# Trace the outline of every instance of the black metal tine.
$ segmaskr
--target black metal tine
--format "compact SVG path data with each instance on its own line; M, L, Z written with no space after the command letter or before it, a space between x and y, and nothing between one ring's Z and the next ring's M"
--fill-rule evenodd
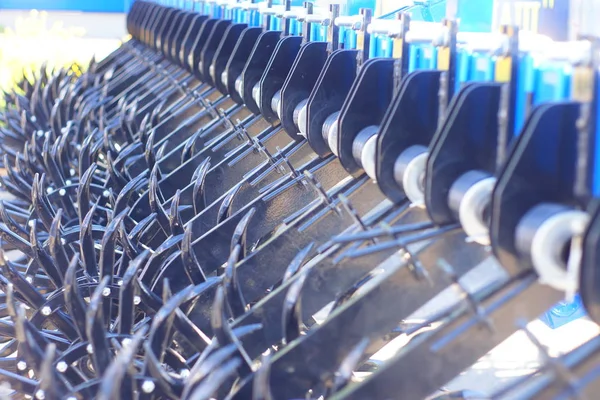
M65 277L64 288L65 306L72 319L81 339L86 338L86 305L79 290L79 285L77 277L77 273L79 266L79 254L75 253L69 264Z
M145 150L144 154L148 170L154 170L156 166L156 158L154 150L155 133L156 133L154 129L152 129L149 134L146 140L145 146Z
M29 237L29 232L21 225L16 222L10 215L4 206L4 201L0 200L0 217L6 226L9 230L17 235L22 239L26 241Z
M150 208L152 212L157 214L157 220L167 236L170 232L169 220L167 214L162 205L161 197L163 197L159 194L158 177L158 168L156 165L155 168L152 170L149 185L149 200Z
M119 230L119 227L129 212L129 208L126 208L110 222L107 227L101 243L102 248L100 252L100 259L99 263L100 267L100 278L103 279L107 276L111 281L115 271L115 260L116 242Z
M146 229L151 227L157 218L157 213L152 213L137 223L134 228L130 231L129 235L130 239L134 241L138 241L140 237Z
M236 271L236 263L241 259L242 253L242 247L238 243L232 250L229 258L225 266L222 283L225 294L225 301L229 309L230 314L234 318L244 314L247 310L246 302L241 289Z
M233 202L235 198L239 192L243 184L240 183L230 190L227 195L224 199L220 206L218 213L217 220L217 225L221 223L227 219L231 216L233 210L232 205L233 207Z
M193 194L193 202L194 210L195 214L198 214L206 208L206 204L205 187L206 177L209 171L210 167L210 157L207 157L198 167L194 173L194 177L191 179L194 181Z
M182 399L187 399L193 389L215 369L222 365L228 360L230 360L237 351L237 347L233 344L222 346L213 345L214 349L211 348L211 352L204 357L201 357L193 366L185 383L184 389L181 396Z
M95 173L98 167L94 162L90 166L81 177L81 179L79 183L79 187L77 191L77 200L79 220L80 225L82 225L86 215L89 211L91 205L90 188L91 183Z
M44 359L39 372L39 382L40 380L39 389L35 392L35 397L50 400L56 400L63 399L67 392L68 388L65 387L63 382L59 375L57 374L53 364L56 356L56 346L52 343L47 345L45 352Z
M56 288L62 287L64 277L62 272L55 264L50 256L42 246L38 239L37 220L32 220L30 235L30 241L32 253L32 257L37 264L42 267Z
M49 233L48 243L47 243L50 253L62 275L64 276L66 270L66 266L69 264L67 252L65 248L66 241L62 236L62 231L61 227L62 221L62 209L59 209L57 212Z
M208 400L212 399L223 383L235 376L238 370L244 363L238 358L234 358L221 366L215 370L194 389L194 391L190 394L189 399L198 400Z
M244 215L237 225L234 231L231 242L231 249L232 253L236 246L240 246L240 250L239 254L238 259L242 259L246 257L247 253L246 234L253 216L256 212L256 208L253 207Z
M253 385L252 400L273 400L273 398L270 387L271 383L270 382L271 353L267 353L262 355L261 361L260 365L255 372L253 380Z
M119 309L117 325L119 333L124 334L130 334L133 328L135 315L136 289L136 278L142 266L147 260L150 254L149 250L144 250L141 254L131 261L124 274L120 282L119 305Z
M50 229L54 215L53 211L44 200L43 187L41 180L40 175L36 174L34 180L32 187L31 196L32 204L36 214L41 221L48 230Z
M143 327L135 333L127 345L124 345L110 365L103 376L97 397L98 400L111 400L119 398L127 399L128 398L134 398L134 387L133 380L128 377L131 373L132 365L135 358L147 332L147 328Z
M169 236L161 245L156 248L149 259L147 264L143 270L141 276L142 280L147 281L149 277L153 277L158 271L160 271L166 260L173 252L177 250L178 246L183 240L183 235L176 236Z
M172 236L184 234L183 224L180 213L180 205L181 190L178 189L175 194L171 200L171 206L169 214L169 218L170 232Z
M300 336L305 327L303 323L302 314L301 292L308 275L307 270L304 270L289 288L286 295L283 307L282 320L282 343L285 345L291 342Z
M233 333L229 324L229 319L227 316L226 308L227 310L225 293L223 287L219 286L216 291L213 308L211 311L211 325L216 339L221 347L233 343L236 347L239 355L244 362L242 369L242 373L248 373L252 371L252 366L253 364L250 358L243 348L238 338Z
M310 254L314 246L314 243L311 243L305 247L301 250L297 254L289 265L284 274L282 280L282 284L287 282L300 271L304 264L306 263L308 255Z
M3 224L0 224L0 239L5 243L9 244L20 251L26 254L27 256L32 257L33 253L31 245L26 239L16 233L7 226Z
M79 239L80 243L80 251L85 271L91 276L99 276L100 273L96 259L95 243L92 234L92 221L96 213L98 203L94 203L84 218L81 226Z
M191 283L194 284L205 282L207 279L200 263L197 258L192 246L193 240L193 234L192 225L188 224L184 230L183 240L181 244L181 258L184 269Z
M110 282L110 276L105 276L100 282L92 294L86 313L86 334L90 345L88 351L94 364L94 368L97 374L102 375L105 373L111 362L111 353L106 333L105 320L104 321L103 310L104 299L106 296L106 291L111 289L107 286Z
M331 386L327 388L325 396L327 398L344 387L351 381L354 371L356 371L360 365L363 355L370 343L369 339L364 338L352 349L344 359L337 370L334 374L334 378Z
M115 192L121 192L128 183L128 179L125 177L116 169L114 160L113 159L112 152L108 150L106 157L106 166L107 164L110 180L115 186L113 188Z
M149 342L145 342L143 345L145 351L146 361L146 367L151 376L155 379L153 381L157 383L168 398L180 398L181 393L183 390L183 382L181 378L175 378L170 374L161 366L161 362L153 351Z
M119 240L123 247L123 253L119 270L117 271L117 275L121 276L123 271L127 266L130 261L134 259L141 253L141 249L132 240L127 232L127 229L123 220L119 226Z

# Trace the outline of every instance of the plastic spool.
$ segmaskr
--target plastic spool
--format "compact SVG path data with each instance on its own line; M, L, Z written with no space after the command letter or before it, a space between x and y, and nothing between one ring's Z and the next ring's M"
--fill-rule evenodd
M235 89L239 95L239 96L243 98L244 97L243 84L243 79L242 75L239 75L236 80L235 83Z
M379 130L378 126L373 125L367 127L360 131L353 141L352 150L353 157L358 164L363 168L369 177L376 180L375 164L376 147L377 139L377 134Z
M340 112L338 111L327 117L323 125L322 130L322 134L323 138L328 145L333 154L339 157L338 140L337 141L338 131L339 118Z
M294 110L293 118L296 125L299 131L300 135L307 137L307 126L308 122L307 117L307 109L308 99L304 99L298 104Z
M274 95L272 99L271 100L271 108L273 112L277 114L281 121L282 109L281 94L281 90L278 90Z
M589 222L589 215L582 211L555 204L540 204L531 209L520 221L516 233L516 242L520 251L524 252L530 256L532 263L538 274L540 282L559 290L571 293L577 291L581 252L581 248L575 249L571 248L571 240L575 237L581 237L584 233ZM563 251L566 247L572 249L567 261L563 259Z
M419 145L414 145L403 151L398 157L394 165L394 177L397 183L401 185L406 195L413 205L418 206L424 206L425 199L424 188L424 179L426 168L426 164L428 156L428 151L427 147Z
M257 82L252 89L252 97L259 108L260 108L260 99L261 93L260 82Z
M221 81L224 86L227 87L228 73L226 68L222 73L220 79L221 77Z
M496 182L496 178L485 172L479 171L469 171L458 178L453 184L450 189L448 202L451 209L456 212L461 225L467 236L477 243L487 246L491 244L489 234L489 224L485 215L490 206L493 190Z

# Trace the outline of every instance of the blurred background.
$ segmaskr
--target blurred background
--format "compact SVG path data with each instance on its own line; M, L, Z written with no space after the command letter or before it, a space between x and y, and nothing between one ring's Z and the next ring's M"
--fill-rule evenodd
M22 76L23 71L37 70L45 60L51 66L65 66L77 62L86 66L93 55L101 59L118 47L122 40L126 40L125 16L133 0L103 0L99 1L79 0L0 0L0 90L10 90L14 81Z

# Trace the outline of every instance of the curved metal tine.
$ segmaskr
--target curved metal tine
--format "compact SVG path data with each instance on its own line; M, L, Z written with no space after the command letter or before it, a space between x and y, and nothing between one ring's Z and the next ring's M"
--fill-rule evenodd
M56 357L56 346L51 343L46 346L43 362L38 372L39 382L40 380L39 387L34 396L39 399L41 397L48 400L59 400L65 398L70 391L71 388L67 387L64 382L57 373L53 365Z
M227 362L214 371L196 387L187 399L192 400L209 400L213 398L215 394L227 380L229 380L237 376L238 369L244 364L239 358L236 358Z
M270 388L270 381L271 353L262 354L260 366L256 370L254 374L253 383L252 400L274 400Z
M538 283L537 278L531 270L507 281L497 282L488 287L480 288L472 295L463 297L461 307L448 310L441 326L437 329L422 334L426 338L411 343L397 355L386 362L372 375L360 384L352 385L341 391L334 399L357 399L376 387L383 397L410 381L411 383L404 392L408 398L418 398L419 394L435 386L431 393L444 384L439 381L447 382L518 330L515 320L521 319L531 321L565 295ZM420 377L413 372L422 365L430 365L435 361L441 368L428 375L427 380ZM407 362L411 363L412 373L406 368ZM397 378L397 382L390 379L392 375Z
M168 257L174 252L178 250L180 244L183 240L184 235L179 235L177 236L170 236L159 246L155 249L143 270L141 274L141 279L146 283L158 284L158 283L151 280L161 269ZM153 291L154 287L152 287Z
M239 252L237 259L240 260L247 256L248 247L246 241L247 231L251 222L252 218L256 212L256 208L251 208L244 216L237 225L234 231L231 242L231 252L234 252L234 249L238 246L240 247Z
M115 167L115 162L113 161L112 152L108 151L106 155L106 163L108 170L110 179L109 182L113 184L113 188L115 192L121 192L122 190L127 184L129 180L120 173Z
M192 247L193 236L192 225L188 225L185 227L183 240L181 246L181 258L184 269L191 283L194 284L205 282L207 278L198 259Z
M89 211L91 206L90 187L95 173L98 167L94 162L90 166L81 177L79 184L79 187L77 191L77 200L79 220L80 225L82 225L86 215Z
M49 230L55 215L55 212L49 204L43 192L43 185L42 181L44 174L40 177L37 173L34 178L34 181L31 194L31 199L33 208L37 216L47 229Z
M305 264L308 260L308 257L311 253L314 246L314 242L309 244L299 251L292 261L288 266L283 276L282 280L282 284L284 284L291 280L294 276L298 274L301 269Z
M143 251L143 252L130 262L120 282L119 307L118 319L116 322L119 334L127 334L131 333L134 325L135 312L136 284L136 278L140 270L147 260L150 254L148 250Z
M100 375L104 374L109 366L112 356L108 342L104 316L103 314L104 294L110 282L109 276L105 276L100 282L92 294L86 313L86 335L90 345L91 354L90 354L96 373Z
M245 300L241 289L236 271L236 263L240 260L242 253L242 247L238 243L232 250L229 258L226 264L222 282L224 293L225 291L225 299L230 315L234 318L244 314L247 310L247 304Z
M232 344L220 347L216 343L213 347L212 352L204 358L200 358L194 365L190 371L189 375L185 382L184 388L180 398L184 399L188 398L192 390L213 371L221 366L228 360L230 360L237 351L236 345Z
M181 218L180 211L180 200L181 192L178 188L175 195L171 200L171 206L169 212L169 223L171 235L176 236L184 233L183 223Z
M99 264L100 265L99 272L100 272L99 276L101 279L108 277L110 282L112 279L116 270L115 265L115 259L116 243L119 232L119 227L129 212L129 208L127 207L109 223L107 227L101 243L100 259Z
M80 251L82 258L84 268L89 276L99 276L100 273L96 259L95 241L92 233L93 225L93 219L96 213L98 202L93 204L84 218L79 233Z
M87 336L86 329L86 311L87 307L79 290L79 285L77 277L77 272L79 268L79 254L75 253L70 263L65 276L64 289L65 306L74 323L80 338L84 340Z
M170 235L170 231L169 220L167 214L162 205L163 201L164 202L162 194L160 192L158 181L158 168L155 167L152 171L150 178L149 187L149 200L150 208L152 212L157 214L157 220L162 229L166 235Z
M4 204L4 201L0 201L0 217L2 221L6 226L6 232L9 232L20 238L21 247L25 248L28 243L29 234L25 228L20 224L16 222L7 210ZM5 235L8 235L8 233L0 233L3 240L5 240ZM16 241L18 239L12 239Z
M225 346L233 343L237 347L237 352L243 362L241 369L242 374L244 375L252 372L252 361L244 349L239 339L233 333L229 324L229 319L226 310L227 309L224 289L220 285L217 289L211 313L211 326L216 339L220 346Z
M159 360L148 342L144 342L143 346L146 359L145 365L149 373L159 385L168 398L178 399L180 396L184 386L183 379L174 377L163 368Z
M357 370L363 358L363 356L369 345L369 341L366 337L358 343L348 354L344 359L337 370L334 374L334 380L332 386L328 387L324 397L328 398L350 383L353 376L353 372Z
M194 173L192 180L194 184L193 191L193 201L194 213L198 214L207 207L206 200L205 186L206 178L210 168L210 157L207 157L198 167Z
M148 184L148 180L144 174L141 174L131 180L122 188L117 197L115 204L114 211L116 215L120 214L127 206L130 202L134 194L139 193L139 191L146 188Z
M52 282L55 287L59 288L63 286L64 274L55 264L50 256L43 247L38 238L37 224L37 220L32 220L30 235L30 241L33 260L41 267Z
M47 245L51 256L61 275L64 276L69 263L67 251L65 247L66 242L62 236L62 231L61 227L62 221L62 209L59 209L52 224L48 237Z
M299 337L304 329L305 329L302 318L302 303L300 298L302 289L306 281L308 274L308 270L304 270L296 280L290 285L285 298L281 320L282 320L282 343L286 345Z
M134 334L132 338L117 354L115 358L107 369L102 378L97 397L98 400L106 400L134 398L134 383L130 376L131 367L145 336L147 331L147 327L143 327Z
M233 210L233 202L235 198L239 192L242 186L241 184L238 184L229 192L220 205L217 218L216 225L220 224L231 217Z

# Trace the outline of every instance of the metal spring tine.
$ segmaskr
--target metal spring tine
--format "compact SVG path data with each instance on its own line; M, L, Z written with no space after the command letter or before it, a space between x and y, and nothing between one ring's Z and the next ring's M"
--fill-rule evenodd
M109 289L108 286L110 280L109 276L105 276L97 286L92 295L86 313L86 330L87 338L90 344L91 353L90 355L92 359L96 373L100 375L104 374L109 366L111 355L108 341L106 336L105 321L103 314L103 306L105 289Z
M162 244L155 249L142 272L141 277L144 282L148 282L160 270L162 265L164 265L165 261L178 247L179 243L181 243L183 239L183 235L168 237Z
M157 160L163 159L167 150L169 142L167 141L169 140L165 140L156 152L156 156L155 156Z
M39 375L39 382L40 380L39 388L35 393L35 397L39 399L40 397L49 400L56 400L63 399L69 391L69 388L65 386L63 381L56 371L53 365L56 355L56 346L52 343L47 345L44 357L44 360L40 368Z
M233 343L236 347L238 351L238 354L244 362L241 372L244 374L252 372L252 362L251 360L243 348L238 338L233 333L229 324L229 320L226 311L227 310L225 293L223 287L219 286L216 290L216 294L214 300L213 307L211 311L211 327L220 346L224 346Z
M77 191L77 202L78 206L79 222L83 226L84 220L90 209L91 200L90 193L90 187L94 174L97 169L97 164L92 163L82 176Z
M156 166L152 171L149 184L149 200L150 208L152 212L157 214L157 220L163 230L167 236L170 232L170 229L168 217L162 205L161 197L159 193L158 178L158 169Z
M156 156L154 150L155 135L156 131L152 129L149 134L146 141L144 155L146 162L148 170L154 170L156 163Z
M116 192L121 192L126 185L127 187L128 181L115 167L115 164L113 160L111 151L108 151L106 157L106 162L108 169L110 180L115 186L113 187Z
M236 375L238 370L243 364L239 358L236 358L227 362L211 373L190 395L187 399L192 400L208 400L212 399L223 383L232 378Z
M195 214L198 214L206 208L206 191L205 184L207 175L210 169L210 157L207 157L198 167L194 173L192 180L194 182L193 193L193 202L194 210Z
M134 241L138 241L146 229L150 228L157 219L157 213L151 213L146 217L142 220L137 223L134 228L130 231L129 235L130 239Z
M37 220L32 220L33 222L31 226L30 237L30 241L32 253L32 257L38 265L42 267L56 288L62 287L64 278L62 271L56 266L50 256L42 246L38 239L37 224Z
M274 400L270 388L270 377L271 357L270 353L262 355L260 366L258 368L255 372L253 380L252 400Z
M65 246L66 242L62 237L61 221L62 217L62 209L59 209L54 220L49 233L48 243L47 244L51 255L58 269L61 270L61 274L63 277L69 264L67 253Z
M134 388L132 380L127 377L131 372L133 362L143 341L147 331L147 327L142 327L132 338L127 345L123 346L102 377L101 384L97 396L97 400L111 400L120 398L125 399L134 397Z
M216 223L217 225L223 222L227 219L232 215L233 207L233 203L235 198L240 191L242 187L242 182L230 190L227 195L224 199L220 206Z
M114 211L116 214L120 214L124 210L131 200L134 194L139 192L143 188L144 188L148 185L148 181L145 174L143 173L128 182L120 191L115 202Z
M150 375L161 388L168 398L174 398L172 399L180 398L181 393L183 390L183 384L182 379L173 378L165 369L161 367L161 363L152 349L150 343L146 342L143 345L145 351L146 361L146 367Z
M234 318L244 314L247 310L247 304L244 298L240 285L236 271L236 263L240 260L242 253L242 247L238 243L232 250L229 258L225 266L222 283L225 294L225 301L229 309L231 316Z
M240 260L246 257L247 253L246 235L250 222L252 218L256 212L256 208L253 207L244 215L237 225L232 236L230 251L233 252L236 246L240 246L240 250L238 258Z
M352 349L344 359L335 373L332 385L327 388L325 396L327 398L344 387L351 381L353 374L359 367L365 352L370 343L369 339L364 338Z
M122 257L120 263L120 267L117 273L118 276L122 276L123 271L127 266L129 262L137 257L141 253L141 249L130 238L127 232L127 229L123 220L119 225L119 240L122 246L123 250Z
M44 186L43 181L45 176L44 174L40 175L36 174L34 180L31 193L31 197L33 208L36 214L48 231L50 228L53 220L55 216L55 213L46 196L44 192Z
M184 232L183 224L180 213L180 202L181 190L177 189L176 193L171 200L171 205L169 213L169 219L170 233L174 236L183 234Z
M2 221L7 227L10 231L16 234L22 239L26 241L30 235L25 228L21 225L15 222L9 213L4 205L4 201L0 200L0 217Z
M77 276L77 272L79 268L79 254L76 253L69 264L65 277L64 288L65 306L74 323L81 339L86 338L86 305L80 293Z
M133 327L135 312L136 278L142 266L147 260L150 254L149 250L145 250L137 257L130 262L121 279L119 301L119 311L117 325L118 325L119 333L124 334L131 333Z
M80 253L81 253L84 268L90 276L99 276L99 271L96 259L96 254L94 238L92 233L93 223L93 219L96 213L98 205L97 201L90 209L83 220L79 234Z
M100 278L104 279L107 276L111 281L114 273L116 242L120 225L128 214L130 209L126 208L110 222L106 229L106 231L101 243L102 249L100 253L100 259L99 263L100 267Z
M291 342L300 336L304 328L302 313L301 293L308 275L307 270L305 270L290 286L287 292L283 306L282 319L282 343L285 345Z
M54 160L52 152L50 148L50 138L51 137L47 136L44 141L42 149L42 156L46 172L47 170L48 175L57 187L65 186L64 178L60 172Z
M184 269L191 283L196 284L204 282L207 280L206 276L199 261L198 260L192 246L193 242L193 235L192 224L187 224L184 230L183 240L181 244L181 258Z
M234 343L229 345L220 347L214 346L216 349L204 357L201 356L190 371L188 378L186 379L184 388L180 398L184 399L189 398L190 392L215 369L222 365L227 361L231 359L233 355L238 351Z

